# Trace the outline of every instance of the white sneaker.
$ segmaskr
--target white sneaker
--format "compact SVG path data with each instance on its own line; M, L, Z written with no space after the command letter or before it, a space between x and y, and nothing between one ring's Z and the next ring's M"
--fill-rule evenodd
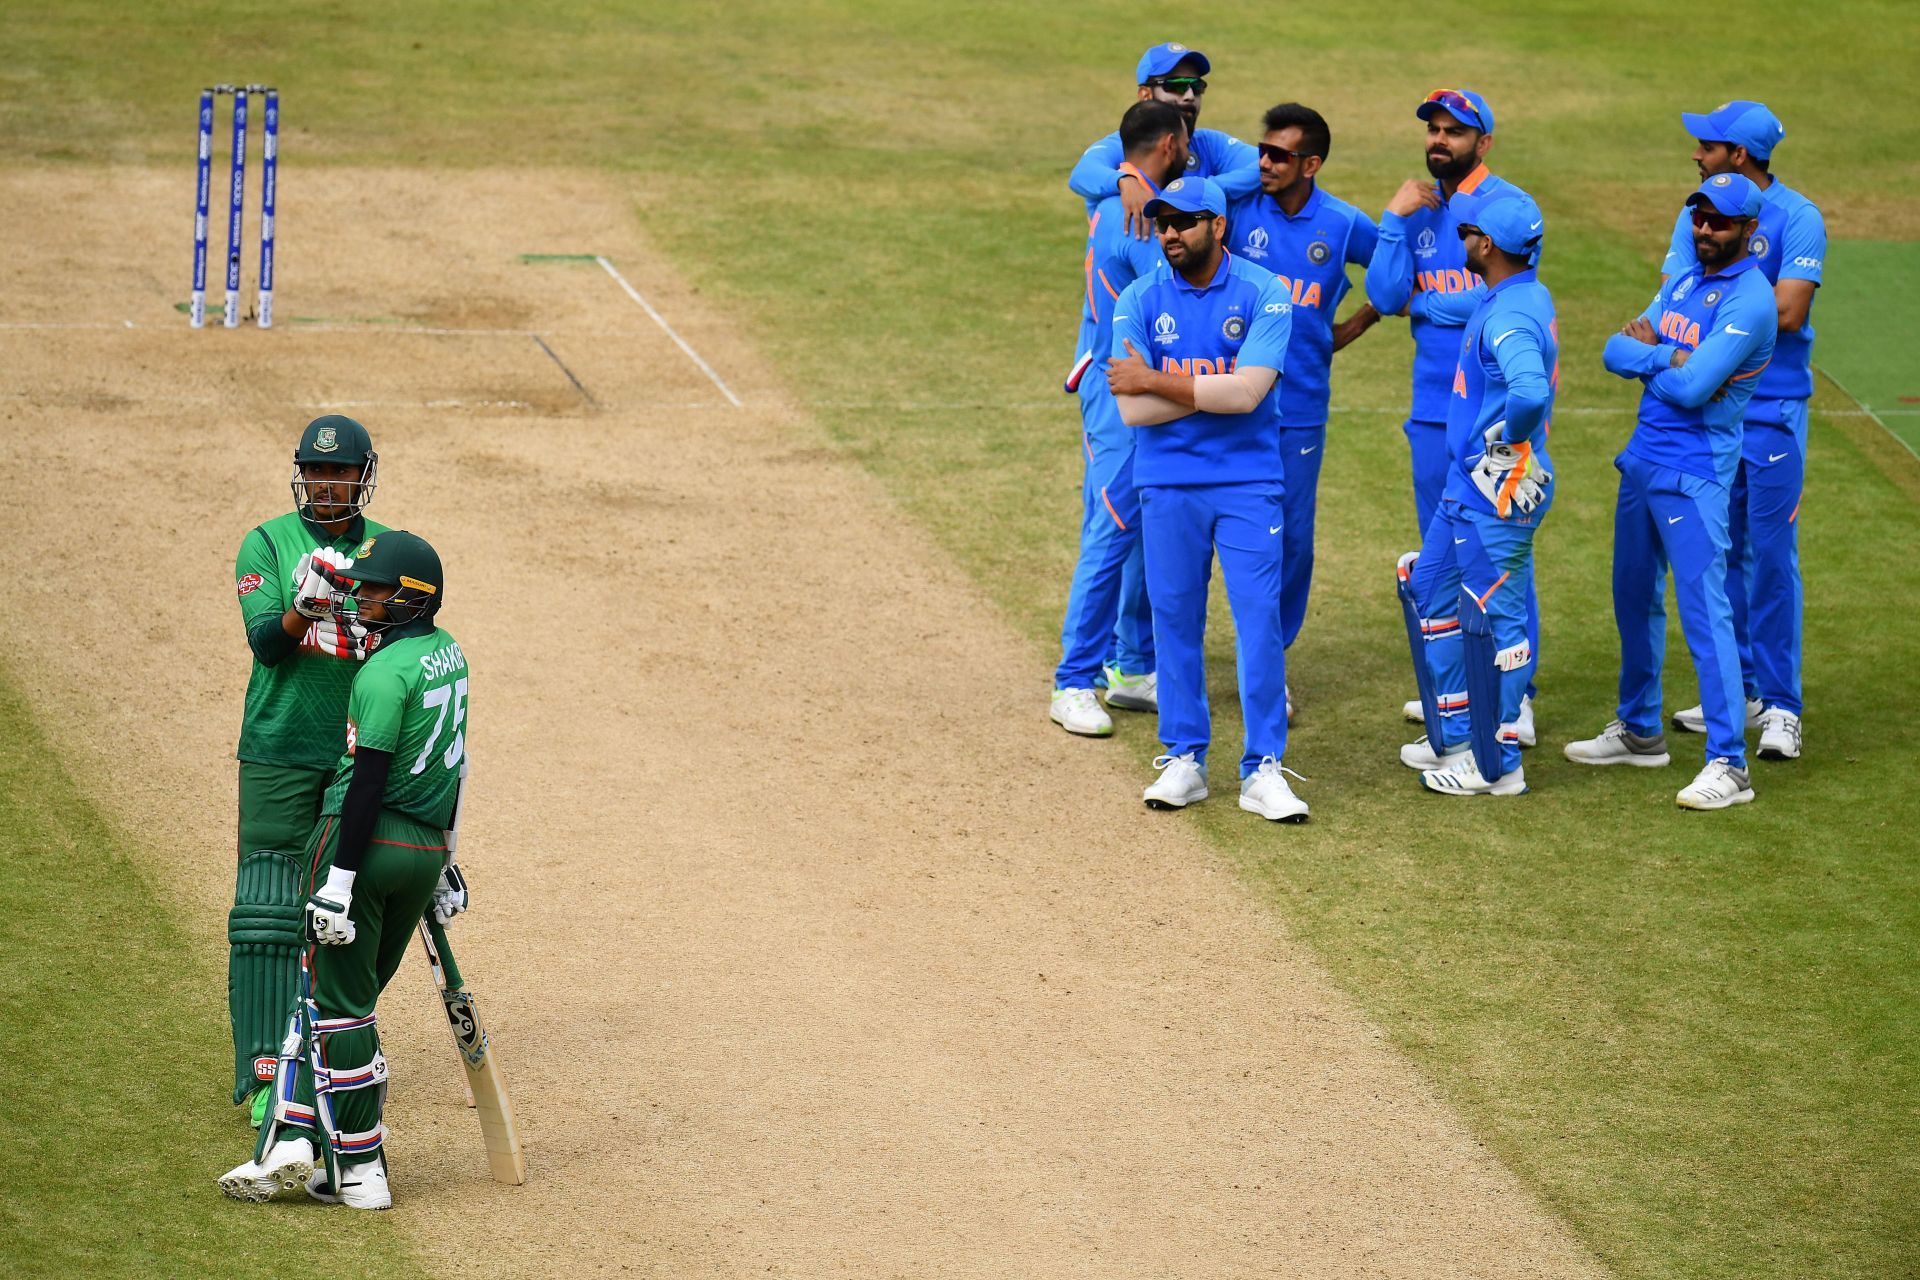
M1414 742L1403 745L1400 751L1400 761L1409 768L1420 771L1444 768L1452 761L1470 751L1470 744L1466 743L1444 751L1436 751L1425 734Z
M1578 763L1593 765L1626 764L1643 767L1662 767L1671 762L1662 735L1644 737L1629 732L1622 721L1614 720L1594 739L1571 741L1563 749L1567 758Z
M1292 792L1285 775L1289 773L1274 756L1265 756L1254 773L1241 780L1239 807L1272 821L1303 822L1308 818L1308 805Z
M1113 734L1112 720L1100 705L1095 693L1091 688L1054 689L1051 697L1049 718L1070 733L1082 736L1104 737Z
M1766 709L1760 719L1760 736L1757 753L1762 758L1772 760L1796 759L1801 755L1801 722L1799 716L1783 708L1773 707Z
M1404 703L1402 709L1403 719L1412 723L1424 723L1425 717L1421 701L1416 698Z
M366 1210L386 1210L391 1208L392 1202L384 1164L380 1159L360 1164L340 1166L340 1186L336 1189L329 1185L324 1168L317 1169L306 1179L306 1190L310 1197L324 1203L338 1203L350 1208Z
M1523 697L1518 716L1515 722L1519 746L1526 749L1535 746L1537 742L1533 704L1531 697Z
M1106 703L1108 707L1139 712L1157 712L1157 673L1151 672L1133 676L1124 675L1117 666L1108 663L1104 668L1107 685Z
M1483 795L1506 796L1524 794L1528 789L1521 766L1491 782L1485 779L1471 753L1467 751L1450 760L1443 768L1426 770L1421 775L1422 786L1432 792L1451 795Z
M221 1190L230 1197L251 1202L266 1202L281 1192L295 1190L305 1183L316 1168L313 1144L304 1137L291 1137L276 1142L259 1161L250 1160L219 1178Z
M1754 796L1747 771L1732 767L1726 758L1716 758L1708 763L1690 785L1678 792L1676 800L1679 807L1696 810L1717 810L1752 801Z
M1159 778L1144 790L1143 798L1148 807L1158 809L1177 809L1206 798L1209 793L1203 772L1194 753L1190 752L1178 756L1162 755L1154 760L1153 767L1161 772Z
M1705 734L1706 726L1703 709L1699 704L1675 713L1671 718L1672 727L1684 732ZM1747 699L1745 729L1751 730L1760 727L1765 705L1760 699Z

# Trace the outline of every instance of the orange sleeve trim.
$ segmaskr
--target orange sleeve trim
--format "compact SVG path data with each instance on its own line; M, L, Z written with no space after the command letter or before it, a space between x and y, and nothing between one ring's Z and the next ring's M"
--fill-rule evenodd
M1102 285L1106 290L1111 298L1117 301L1119 293L1105 276L1103 271L1095 271Z
M1789 524L1795 523L1803 501L1803 496L1797 497L1795 506L1788 519Z
M1734 375L1728 379L1729 382L1749 379L1755 377L1766 369L1771 363L1770 358L1757 368L1749 372Z

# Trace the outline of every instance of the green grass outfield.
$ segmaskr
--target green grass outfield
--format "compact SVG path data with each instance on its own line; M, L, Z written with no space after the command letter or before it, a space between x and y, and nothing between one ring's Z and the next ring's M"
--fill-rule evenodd
M19 161L164 163L181 171L183 277L193 90L202 78L274 79L283 88L286 181L313 164L580 165L642 177L636 212L661 249L771 353L797 393L971 571L1033 643L1034 715L1039 716L1074 547L1079 487L1076 415L1056 386L1072 348L1083 221L1063 177L1082 147L1117 122L1141 47L1178 37L1216 60L1203 123L1251 136L1261 109L1284 98L1318 105L1335 131L1325 186L1372 211L1421 163L1413 105L1432 87L1465 81L1489 93L1501 126L1494 167L1536 194L1550 219L1543 277L1559 298L1564 370L1554 446L1561 491L1539 541L1545 685L1528 799L1470 804L1423 797L1394 758L1410 678L1388 574L1414 538L1400 433L1410 345L1396 323L1379 327L1337 364L1313 610L1290 667L1300 715L1290 752L1316 816L1306 828L1271 828L1218 801L1168 822L1199 823L1510 1166L1623 1277L1886 1277L1920 1275L1920 895L1913 891L1919 710L1915 475L1824 411L1848 406L1828 389L1817 400L1802 550L1807 582L1807 758L1756 766L1757 804L1714 816L1674 810L1697 739L1669 771L1579 771L1557 753L1608 720L1617 651L1607 597L1614 454L1630 430L1634 390L1600 369L1600 343L1652 293L1674 208L1695 180L1677 111L1764 96L1789 125L1776 170L1821 203L1834 238L1920 239L1920 174L1909 158L1920 20L1909 3L1752 4L1714 14L1637 0L1607 5L1499 0L1456 15L1413 4L1276 8L1177 26L1135 5L849 3L641 4L336 5L298 15L277 4L13 7L0 21L0 123ZM1217 741L1238 739L1224 626L1213 643ZM1117 752L1149 771L1151 722L1126 719L1118 741L1073 748ZM1676 635L1669 704L1694 700Z
M1842 240L1829 245L1826 270L1836 282L1831 289L1825 288L1817 339L1821 367L1910 450L1920 457L1920 310L1920 241Z

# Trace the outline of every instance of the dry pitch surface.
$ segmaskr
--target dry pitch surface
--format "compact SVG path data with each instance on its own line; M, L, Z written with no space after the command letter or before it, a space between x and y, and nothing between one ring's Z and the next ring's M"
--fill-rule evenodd
M446 620L475 666L474 777L462 850L477 900L454 934L510 1070L531 1164L525 1188L491 1184L425 976L406 969L385 1000L396 1196L432 1267L446 1274L1488 1277L1597 1275L1598 1267L1481 1147L1177 817L1148 813L1116 749L1064 737L1041 714L1047 656L1024 644L855 466L838 455L748 346L639 241L617 184L564 174L303 173L284 189L279 328L190 332L183 316L187 193L173 171L17 171L0 178L0 212L17 232L0 293L0 467L9 478L0 531L11 557L12 666L76 772L151 854L217 964L231 886L234 742L247 663L232 598L231 556L250 525L287 509L286 460L299 425L331 408L367 421L383 458L377 517L428 535L450 567ZM736 408L597 263L522 264L525 253L604 253L739 393ZM1233 803L1222 765L1214 805Z

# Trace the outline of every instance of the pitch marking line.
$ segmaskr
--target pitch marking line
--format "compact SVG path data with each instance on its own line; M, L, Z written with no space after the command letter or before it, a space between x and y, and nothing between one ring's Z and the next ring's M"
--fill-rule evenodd
M678 334L661 314L644 298L604 255L595 255L595 260L613 279L656 323L697 366L722 393L735 408L744 408L743 403L705 360Z

